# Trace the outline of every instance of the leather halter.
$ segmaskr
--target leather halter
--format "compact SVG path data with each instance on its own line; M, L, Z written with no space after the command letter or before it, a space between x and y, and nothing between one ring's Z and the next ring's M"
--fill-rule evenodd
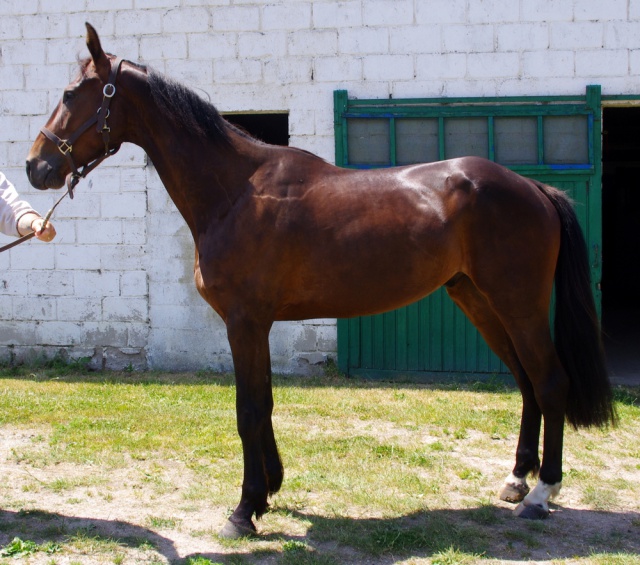
M112 61L108 82L104 85L102 103L96 114L79 127L68 139L64 140L45 127L41 128L42 133L55 144L67 160L72 170L66 180L69 196L73 199L73 190L80 180L85 177L104 160L118 151L120 147L109 149L110 131L107 121L110 114L109 107L112 99L116 92L115 82L123 59L119 57ZM79 170L74 161L72 153L74 144L82 134L96 123L96 132L102 134L105 149L104 153L93 161L85 165Z
M54 210L67 194L73 199L73 190L80 180L85 177L104 160L118 151L120 147L109 149L110 131L107 122L110 113L109 108L112 99L116 92L115 82L123 59L119 57L112 61L110 73L108 81L103 88L103 101L96 114L88 120L65 141L45 127L41 128L42 133L55 144L67 160L72 170L66 180L67 190L56 202L44 218L43 227L47 224ZM96 131L102 134L105 147L104 153L93 161L83 166L79 172L72 155L73 145L83 133L87 131L93 124L97 124ZM36 232L31 232L0 248L0 253L10 249L34 237Z

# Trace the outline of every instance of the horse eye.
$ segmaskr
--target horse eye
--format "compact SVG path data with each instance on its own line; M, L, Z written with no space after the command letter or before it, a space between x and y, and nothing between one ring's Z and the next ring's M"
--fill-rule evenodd
M71 101L74 97L74 92L72 91L64 91L63 96L63 103L67 103Z

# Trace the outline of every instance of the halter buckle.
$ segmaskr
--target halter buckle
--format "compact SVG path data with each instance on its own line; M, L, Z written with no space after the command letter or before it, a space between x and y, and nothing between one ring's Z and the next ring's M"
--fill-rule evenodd
M70 144L65 140L61 140L58 144L58 148L62 154L66 156L68 154L72 152L72 145Z

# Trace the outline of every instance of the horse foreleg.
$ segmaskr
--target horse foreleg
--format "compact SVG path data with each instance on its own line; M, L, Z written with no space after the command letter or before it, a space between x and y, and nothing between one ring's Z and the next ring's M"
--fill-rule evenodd
M268 411L269 415L264 432L263 438L265 471L267 475L268 494L273 494L279 491L283 481L284 475L284 470L277 446L273 429L271 415L273 407L273 400L271 387L270 386L268 391L269 397L269 404Z
M282 481L283 472L273 432L271 419L273 403L268 335L271 324L259 324L251 320L243 319L227 320L227 330L233 357L236 380L236 401L237 425L243 448L244 472L241 500L221 532L221 536L235 538L254 534L256 529L252 519L254 513L258 519L268 508L268 493L277 491Z

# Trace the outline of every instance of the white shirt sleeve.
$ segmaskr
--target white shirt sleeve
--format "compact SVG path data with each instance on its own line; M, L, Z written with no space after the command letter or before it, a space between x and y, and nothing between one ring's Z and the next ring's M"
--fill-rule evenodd
M12 236L17 237L20 235L18 231L17 226L19 219L26 213L35 211L28 202L19 199L19 195L13 185L1 171L0 174L0 232Z

